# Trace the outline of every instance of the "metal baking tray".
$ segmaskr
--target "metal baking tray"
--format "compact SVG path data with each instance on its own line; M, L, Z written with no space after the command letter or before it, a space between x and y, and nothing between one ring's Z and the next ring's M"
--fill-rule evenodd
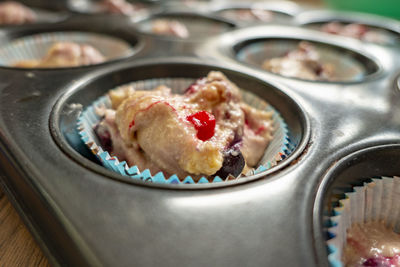
M37 32L77 30L101 32L121 38L138 47L137 53L127 58L94 66L53 70L18 69L5 67L0 68L0 162L1 184L53 265L60 266L328 266L323 222L324 211L328 209L330 195L343 181L378 175L399 175L400 143L400 94L399 90L400 56L399 47L387 47L364 43L344 37L332 36L296 26L268 25L241 28L195 42L154 38L150 35L141 33L131 19L114 17L107 20L105 15L74 15L65 21L50 25L34 25L1 29L1 37L4 42ZM209 185L161 185L129 180L102 167L80 141L75 128L75 122L80 110L78 103L84 107L111 88L129 81L161 77L200 77L210 70L220 70L241 87L249 90L265 99L277 108L287 122L297 147L289 157L270 170L242 179ZM278 40L308 40L314 43L347 51L362 63L371 62L373 69L361 80L346 82L315 82L287 78L263 71L256 66L235 59L240 48L257 40Z

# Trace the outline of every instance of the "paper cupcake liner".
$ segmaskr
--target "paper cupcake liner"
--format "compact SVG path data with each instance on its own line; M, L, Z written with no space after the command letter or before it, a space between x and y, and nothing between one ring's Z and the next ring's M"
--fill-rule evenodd
M58 32L42 33L28 36L16 39L11 42L0 47L0 66L11 66L19 61L28 60L37 60L43 58L47 53L50 47L56 42L64 41L89 44L99 50L100 53L105 57L107 61L129 56L134 53L134 48L126 41L111 36L89 32L82 32L66 31L64 32Z
M152 175L148 169L144 170L139 170L138 166L130 166L124 161L119 161L116 157L112 157L109 153L101 148L100 143L94 130L94 126L102 119L96 113L96 109L100 107L110 107L111 103L108 96L103 96L97 100L90 106L84 110L78 120L78 130L82 140L87 146L97 157L104 167L125 176L129 176L133 179L137 179L156 183L169 184L186 184L222 182L224 180L217 176L210 181L206 177L202 177L196 182L191 176L183 177L179 177L175 174L166 178L162 172ZM275 128L274 137L267 148L261 160L259 167L246 175L257 174L269 169L277 164L282 160L292 153L296 146L291 140L289 131L286 124L278 112L272 107L264 101L249 92L242 91L243 100L252 106L273 112L273 125ZM196 80L195 79L181 78L163 78L159 79L151 79L130 83L137 90L149 90L153 89L159 85L165 85L171 88L173 93L181 93Z
M327 241L328 251L328 261L333 267L343 266L342 260L342 255L343 249L346 244L346 240L347 230L355 223L362 223L372 221L382 221L396 232L400 233L400 177L381 177L371 179L372 181L363 183L363 186L354 186L352 192L346 193L344 198L339 201L339 206L333 209L333 216L330 217L330 228L328 228L328 234L331 238Z

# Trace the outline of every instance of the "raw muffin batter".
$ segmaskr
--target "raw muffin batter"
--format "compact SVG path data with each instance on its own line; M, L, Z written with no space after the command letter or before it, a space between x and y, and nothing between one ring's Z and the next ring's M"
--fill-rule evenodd
M26 60L18 62L14 64L15 67L34 68L48 68L69 67L73 67L87 65L96 64L104 62L105 58L98 50L91 46L86 44L79 44L71 42L57 42L51 46L46 55L43 59L37 60Z
M301 41L298 46L297 49L289 52L283 57L268 59L263 62L262 68L271 72L279 74L288 77L292 77L310 80L333 80L334 66L330 64L324 64L320 62L320 56L319 54L313 45L305 41Z
M388 228L382 222L370 222L363 224L354 224L351 228L347 230L347 243L344 249L343 260L345 266L352 267L370 266L381 267L395 267L400 266L400 235Z
M32 10L25 6L17 2L13 1L6 1L1 3L0 4L0 25L8 24L12 25L12 24L16 25L20 24L31 23L35 21L36 20L36 16L34 12Z
M221 72L210 72L207 77L198 80L187 89L184 94L172 94L171 89L164 86L160 86L151 91L137 91L131 86L124 86L109 92L112 105L111 109L101 109L97 112L104 118L95 128L103 147L113 155L122 160L126 160L130 165L137 165L141 170L148 169L154 174L162 170L166 176L174 174L184 178L189 175L196 179L203 175L208 176L217 175L224 178L230 174L236 176L257 165L272 137L273 130L271 117L273 113L256 109L242 102L239 88L225 77Z

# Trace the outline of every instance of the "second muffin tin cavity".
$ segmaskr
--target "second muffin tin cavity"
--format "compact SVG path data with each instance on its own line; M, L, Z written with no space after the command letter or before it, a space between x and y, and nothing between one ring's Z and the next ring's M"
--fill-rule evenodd
M330 81L337 82L357 82L362 81L368 76L378 72L379 66L370 58L354 51L341 47L313 41L306 41L314 46L316 51L320 56L319 62L323 64L329 64L334 68L334 78ZM287 53L296 49L301 40L297 39L281 38L265 38L261 39L254 39L242 41L234 46L235 58L241 62L254 67L261 68L265 60L282 57L288 54Z
M237 26L232 22L219 18L196 13L185 12L179 13L170 12L168 13L164 13L154 14L137 22L137 26L139 30L144 33L149 34L155 37L168 39L173 40L186 40L201 41L211 36L221 34L228 31L232 30ZM154 23L158 21L170 22L172 21L177 22L184 26L187 30L187 36L185 37L174 36L173 34L163 33L165 34L158 34L154 32Z
M314 213L315 235L318 237L316 241L317 250L316 250L321 262L328 263L327 255L323 247L326 247L326 241L329 237L326 229L330 227L329 216L333 216L333 209L338 205L338 201L344 198L344 193L351 192L354 186L362 186L364 182L370 182L372 178L387 176L392 177L400 174L400 145L394 144L392 145L385 145L367 148L354 153L342 159L328 172L321 185L318 192L314 209Z
M361 25L361 28L357 29L356 27L344 29L344 35L350 36L353 35L363 41L383 45L400 45L400 23L397 21L389 18L352 12L340 12L316 10L317 11L307 11L300 14L296 17L296 22L302 26L316 30L321 31L323 26L332 22L338 23L338 27L344 27L350 24Z
M102 34L97 34L89 32L53 32L49 33L44 33L27 36L28 37L19 38L4 46L0 50L0 65L3 66L10 67L18 62L30 60L42 60L48 53L50 48L57 43L73 43L89 45L98 51L103 57L104 55L105 62L124 58L134 54L135 50L129 43L121 39Z
M234 21L238 21L242 24L250 24L271 23L282 23L286 24L291 22L292 16L286 13L265 8L259 7L226 7L216 11L217 14L222 17Z
M51 45L60 42L74 42L78 44L87 44L92 46L105 56L105 62L123 59L134 55L138 53L144 44L137 35L134 30L133 23L127 18L122 17L114 18L113 24L105 24L103 16L100 15L96 17L75 17L65 22L51 25L29 25L7 31L1 39L3 45L0 51L0 65L3 67L12 67L16 62L26 60L40 60L46 55Z
M53 134L57 143L70 155L79 162L90 167L93 170L99 171L105 175L126 181L133 181L132 179L111 173L104 168L100 168L86 159L96 161L80 139L77 130L71 131L76 128L77 118L77 112L70 112L75 108L80 106L84 109L90 105L109 90L123 84L132 82L157 78L191 78L195 79L206 76L209 71L215 70L223 72L228 78L239 86L242 90L251 92L267 102L279 112L286 123L290 134L290 141L292 145L290 154L275 166L254 176L250 176L233 181L238 182L256 178L271 173L288 165L296 157L301 153L307 142L309 134L309 129L308 120L301 107L292 99L276 87L263 81L239 72L219 66L208 65L199 63L167 62L156 62L152 61L141 64L133 64L129 67L122 68L115 70L110 69L100 76L90 76L90 81L83 86L76 88L71 88L58 102L52 114L51 126ZM229 182L221 184L231 184Z

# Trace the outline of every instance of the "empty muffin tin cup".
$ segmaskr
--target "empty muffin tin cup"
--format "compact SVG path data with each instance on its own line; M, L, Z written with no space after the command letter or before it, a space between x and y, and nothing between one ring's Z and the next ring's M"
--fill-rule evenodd
M203 177L199 179L194 179L190 176L184 177L179 177L175 174L166 178L162 172L153 174L147 169L142 171L136 166L130 166L124 161L120 161L115 157L110 156L110 154L102 149L97 136L94 130L94 126L101 120L100 116L96 114L96 109L100 107L111 107L109 96L103 96L83 111L78 121L78 129L82 140L97 157L106 168L122 175L141 180L155 183L170 184L181 184L210 183L223 182L224 180L217 176L211 178ZM276 165L290 154L297 147L291 141L287 125L277 110L258 97L249 92L241 90L243 102L259 109L273 112L272 123L274 130L273 138L266 149L258 167L246 175L258 174ZM173 93L182 93L192 84L197 80L190 78L158 78L153 79L138 81L130 83L136 90L149 90L153 89L159 85L165 85L171 88Z
M19 62L42 59L47 53L50 47L57 42L72 42L80 44L87 44L92 46L100 52L104 56L105 60L104 62L120 59L133 55L136 50L129 43L122 39L102 34L90 32L66 31L62 31L58 32L53 32L36 34L23 37L14 40L9 43L3 45L0 49L0 66L18 68L15 64Z
M330 222L332 226L328 229L328 235L332 237L327 241L328 249L328 259L331 266L343 266L343 253L347 237L347 230L354 224L361 224L369 222L382 222L387 227L397 233L400 233L400 204L399 200L400 194L400 177L386 177L372 178L365 182L360 186L354 186L352 191L344 194L342 199L339 200L338 206L333 209L333 216L330 217ZM379 266L377 265L362 265L365 266Z

